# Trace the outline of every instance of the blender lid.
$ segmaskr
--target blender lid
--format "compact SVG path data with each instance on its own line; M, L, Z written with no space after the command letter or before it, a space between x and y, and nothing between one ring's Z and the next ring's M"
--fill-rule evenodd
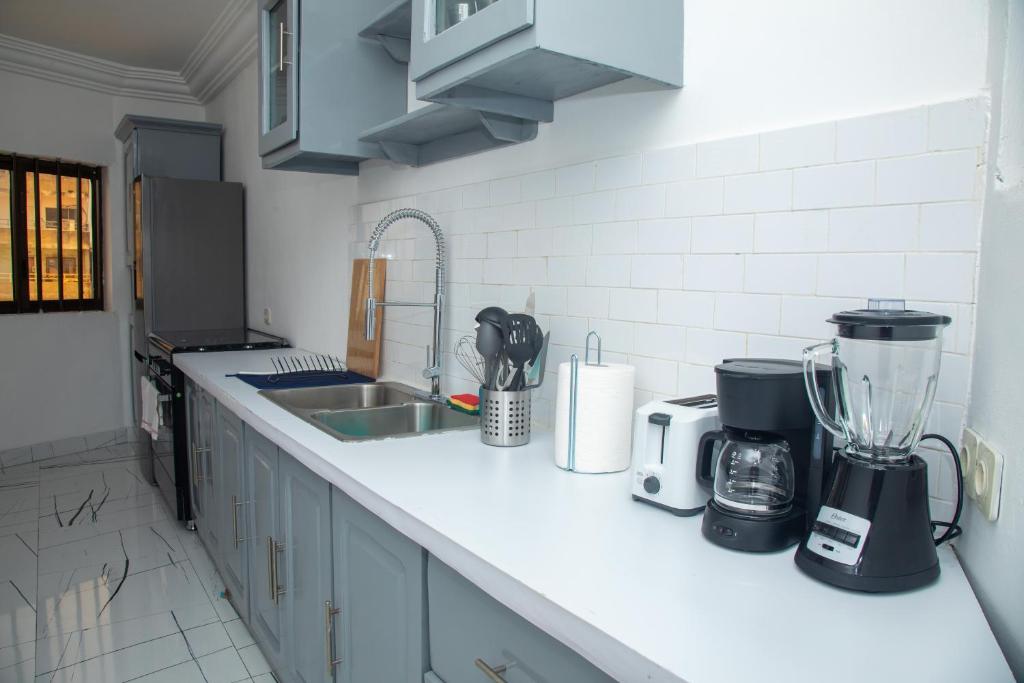
M939 336L943 328L951 323L952 319L948 316L929 312L906 309L904 300L870 300L868 308L845 311L834 314L826 321L837 325L839 336L845 338L875 340L910 341L932 340Z

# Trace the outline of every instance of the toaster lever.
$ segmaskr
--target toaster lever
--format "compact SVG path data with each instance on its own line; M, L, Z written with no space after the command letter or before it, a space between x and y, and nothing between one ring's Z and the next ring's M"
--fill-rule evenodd
M649 414L648 421L649 423L665 427L669 426L671 419L670 415L663 413L656 413Z

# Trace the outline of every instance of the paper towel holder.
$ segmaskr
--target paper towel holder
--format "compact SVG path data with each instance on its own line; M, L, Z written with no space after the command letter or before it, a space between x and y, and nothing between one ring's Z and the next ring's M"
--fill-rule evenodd
M568 450L565 470L572 472L575 471L576 420L578 389L578 364L579 358L578 354L573 353L570 358L569 420L568 435ZM601 366L602 348L602 341L600 335L595 331L591 330L586 337L584 363L589 366ZM597 339L597 362L592 364L590 360L591 342L591 336Z

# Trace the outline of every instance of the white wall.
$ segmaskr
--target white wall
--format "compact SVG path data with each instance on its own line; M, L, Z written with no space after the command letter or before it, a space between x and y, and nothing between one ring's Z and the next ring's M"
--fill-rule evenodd
M225 124L224 153L224 180L244 182L246 198L247 280L249 326L286 336L296 346L344 357L346 350L351 265L347 254L351 208L354 202L355 179L349 177L262 170L258 154L256 62L250 64L207 106L207 120ZM272 313L271 325L264 324L263 311L268 306Z
M0 150L34 156L53 157L103 166L105 198L104 212L105 310L100 312L32 314L0 316L0 450L124 427L129 419L127 384L127 289L129 281L124 254L122 171L120 143L114 137L115 127L125 112L202 120L203 108L112 96L0 70L0 91L7 94L0 109Z
M1024 466L1020 445L1020 422L1024 399L1024 370L1020 360L1021 341L1024 337L1024 320L1019 316L1024 295L1024 279L1019 268L1024 248L1024 61L1024 4L1017 2L994 2L993 15L997 28L1002 23L1003 35L993 32L993 136L989 150L995 160L986 192L982 236L974 367L968 424L1006 458L1000 515L996 523L987 522L972 505L964 511L964 538L958 543L967 571L1017 677L1024 680L1024 592L1021 581L1024 540Z

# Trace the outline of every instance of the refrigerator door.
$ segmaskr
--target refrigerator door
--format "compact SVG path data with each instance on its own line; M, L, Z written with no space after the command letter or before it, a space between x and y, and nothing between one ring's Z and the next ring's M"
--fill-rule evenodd
M238 183L148 177L143 179L143 286L146 335L156 330L195 330L245 327L244 230L244 209L243 186Z

